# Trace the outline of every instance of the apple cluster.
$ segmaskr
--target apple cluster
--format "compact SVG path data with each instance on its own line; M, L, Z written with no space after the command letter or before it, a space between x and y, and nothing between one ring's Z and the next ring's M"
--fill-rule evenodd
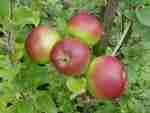
M65 74L65 75L74 76L86 75L86 77L88 81L88 88L92 95L98 98L103 99L114 99L120 97L123 93L127 84L127 73L124 66L118 58L114 56L109 55L105 56L99 56L95 58L92 61L91 49L93 45L94 45L101 40L103 33L103 31L102 26L100 22L96 17L96 16L89 14L89 12L84 11L80 11L79 13L71 17L68 22L68 26L69 36L62 38L61 37L57 31L53 28L45 26L39 26L32 29L27 38L25 43L25 47L28 55L31 59L33 61L44 64L50 62L55 66L58 71Z

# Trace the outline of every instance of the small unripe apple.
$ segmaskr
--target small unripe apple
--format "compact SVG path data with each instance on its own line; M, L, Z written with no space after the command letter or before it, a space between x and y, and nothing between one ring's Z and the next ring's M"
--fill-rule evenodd
M87 45L83 43L77 38L65 38L65 39L60 41L56 44L52 50L51 56L51 60L52 62L59 71L62 72L67 75L79 75L83 73L81 72L84 72L88 64L89 64L91 55L90 54L90 50Z
M97 18L95 18L97 17L88 13L90 12L84 11L80 11L80 13L71 17L68 23L68 26L70 34L71 34L76 37L80 38L82 41L90 46L94 45L95 44L101 39L103 32L101 24Z
M51 28L44 26L38 26L40 27L33 28L31 32L29 34L26 40L25 46L27 53L32 60L37 62L40 63L48 63L49 59L49 56L52 48L57 41L60 40L59 34L54 30Z
M125 69L123 64L117 58L113 56L100 56L102 57L97 57L92 63L90 66L90 68L88 74L88 81L91 93L98 98L103 99L114 99L120 97L123 93L127 84L127 73Z

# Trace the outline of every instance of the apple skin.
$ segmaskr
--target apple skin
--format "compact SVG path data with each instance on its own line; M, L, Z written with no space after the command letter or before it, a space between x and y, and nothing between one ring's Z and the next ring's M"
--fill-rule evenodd
M92 94L96 97L100 99L114 99L120 97L123 93L127 85L127 73L124 67L124 66L116 57L112 56L100 56L102 57L98 57L91 63L90 68L88 72L88 79L89 89Z
M38 26L40 27L33 28L31 32L28 35L25 43L25 47L28 55L31 59L31 60L36 62L39 63L44 64L49 62L49 55L53 46L54 46L56 42L60 40L60 37L58 33L54 30L53 29L46 26Z
M83 43L77 38L72 38L68 37L70 38L65 38L65 39L60 41L56 44L52 50L51 56L51 60L54 65L58 71L59 71L67 75L79 75L83 73L87 67L90 62L91 55L90 54L90 50L87 45Z
M90 46L93 46L94 45L102 38L103 32L101 24L96 17L96 16L88 14L90 13L86 11L80 11L79 14L72 16L69 21L68 24L69 33L74 36L80 38L81 40L82 41Z

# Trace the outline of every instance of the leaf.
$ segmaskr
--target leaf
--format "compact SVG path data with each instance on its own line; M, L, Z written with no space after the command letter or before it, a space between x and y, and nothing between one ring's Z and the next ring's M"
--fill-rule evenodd
M41 112L52 113L57 113L57 109L55 104L52 99L50 95L45 92L40 92L36 95L35 99L36 109Z
M138 77L136 71L136 66L132 64L134 63L129 63L131 64L127 66L128 76L129 86L136 82Z
M108 47L106 49L106 55L110 55L113 51L112 48Z
M10 61L8 56L0 55L0 77L1 77L6 80L10 79L14 79L12 78L19 72L20 68L20 64L14 65L12 65Z
M145 41L147 40L143 41L143 46L145 50L150 50L150 41ZM149 38L150 38L150 37L146 37Z
M13 63L18 63L23 56L24 54L24 44L20 43L16 43L15 45L15 49L14 53L11 54L10 58Z
M20 8L16 8L15 13L15 17L14 15L15 19L14 20L15 24L23 26L26 24L33 24L37 26L38 25L40 21L39 12L35 11L33 11L29 8L25 7L18 7Z
M149 26L150 28L150 14L149 10L150 12L150 7L144 7L146 8L138 9L136 11L136 16L140 23L146 26Z
M146 110L143 104L142 102L141 104L141 101L135 99L131 99L133 100L129 102L131 103L128 104L130 109L135 113L146 113L145 110Z
M70 91L75 93L79 92L84 89L86 88L86 79L84 78L76 78L70 77L69 79L68 77L67 83L66 83L68 88Z
M119 113L115 111L117 111L117 106L113 105L110 101L105 101L103 104L105 105L101 106L100 106L96 108L97 110L93 113Z
M21 89L29 89L36 88L38 85L43 84L48 82L48 67L46 66L39 66L35 64L32 64L30 61L30 64L26 63L24 64L24 68L21 69L19 74L18 74L14 80L15 86L18 87L16 88L20 90Z
M0 113L3 113L5 111L6 107L6 103L2 100L1 99L0 108Z
M9 16L9 12L10 0L0 0L0 16Z
M17 103L16 108L16 113L34 113L34 109L33 105L31 101L25 101Z

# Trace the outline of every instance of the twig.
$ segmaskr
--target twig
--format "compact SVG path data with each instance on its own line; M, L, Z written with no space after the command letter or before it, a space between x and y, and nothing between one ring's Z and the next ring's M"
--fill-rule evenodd
M15 4L16 0L11 0L10 3L10 18L13 19L14 13Z
M119 0L108 0L106 1L107 3L104 14L104 26L103 24L104 28L104 32L105 30L104 35L101 41L100 46L102 48L107 48L108 44L109 31L110 32L112 28L112 26L113 20L118 6ZM105 51L104 49L103 51Z
M113 19L116 12L118 6L119 0L107 0L107 4L104 15L104 24L105 30L106 32L110 31L110 30L112 27Z
M129 22L121 37L121 38L114 50L111 56L115 56L117 52L121 46L126 36L131 25L131 22Z
M14 43L14 39L15 41L14 37L13 30L12 28L11 30L6 32L6 46L10 59L11 60L11 55L15 52ZM10 6L9 4L10 8L10 12L9 16L10 20L12 20L14 15L14 14L15 0L10 0ZM13 61L11 61L11 62L12 62Z

